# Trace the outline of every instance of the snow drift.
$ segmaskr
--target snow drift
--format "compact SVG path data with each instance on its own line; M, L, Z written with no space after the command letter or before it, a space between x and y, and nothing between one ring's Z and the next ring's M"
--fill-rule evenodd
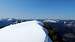
M1 29L0 30L0 42L53 42L51 40L47 35L43 29L44 28L40 25L38 24L41 22L35 21L27 21L29 22L24 22L12 25L5 27Z

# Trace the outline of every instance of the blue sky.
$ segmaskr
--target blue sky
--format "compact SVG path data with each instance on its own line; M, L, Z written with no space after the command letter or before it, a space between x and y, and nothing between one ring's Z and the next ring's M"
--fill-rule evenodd
M27 18L25 19L31 18L35 19L36 18L42 18L40 19L45 18L59 19L75 19L75 1L73 0L0 0L0 18Z

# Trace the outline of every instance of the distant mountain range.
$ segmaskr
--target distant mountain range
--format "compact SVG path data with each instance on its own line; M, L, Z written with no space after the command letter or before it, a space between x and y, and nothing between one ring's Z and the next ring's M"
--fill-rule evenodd
M64 42L71 42L75 41L75 20L63 20L55 19L57 20L51 19L18 19L8 18L6 19L0 19L0 28L2 28L6 26L15 24L27 21L35 20L39 21L43 23L47 23L48 24L47 27L48 25L50 30L51 29L50 26L54 29L55 32L57 32L57 34L61 36Z
M63 41L64 42L75 42L75 20L46 20L43 22L47 23L47 26L51 26L52 28L52 30L53 28L56 33L57 31L58 38L60 36Z

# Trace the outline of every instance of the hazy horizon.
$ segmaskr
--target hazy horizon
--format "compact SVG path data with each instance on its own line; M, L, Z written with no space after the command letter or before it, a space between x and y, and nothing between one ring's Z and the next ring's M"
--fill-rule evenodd
M19 18L32 19L30 18L34 19L38 19L36 18L41 19L48 19L46 18L55 19L75 19L75 11L74 13L75 9L75 1L73 0L0 0L0 18Z

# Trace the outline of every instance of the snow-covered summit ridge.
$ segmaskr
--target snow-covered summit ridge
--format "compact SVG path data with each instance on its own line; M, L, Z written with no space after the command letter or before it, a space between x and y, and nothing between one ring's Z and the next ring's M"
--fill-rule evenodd
M18 23L13 25L9 25L9 26L7 26L1 29L6 29L7 28L7 29L11 29L9 27L18 26L19 25L19 26L29 26L29 25L32 25L32 28L33 26L38 25L40 26L40 25L43 25L43 23L36 20L33 20L33 21L26 21L26 22ZM8 27L8 28L7 27Z
M3 42L44 42L45 40L48 41L48 37L44 31L42 26L37 23L41 23L38 21L26 21L28 22L24 22L12 25L5 27L1 29L0 30L0 41ZM46 37L47 37L47 38L46 39ZM8 39L7 40L7 38L8 38ZM51 42L51 41L50 40L50 42Z

